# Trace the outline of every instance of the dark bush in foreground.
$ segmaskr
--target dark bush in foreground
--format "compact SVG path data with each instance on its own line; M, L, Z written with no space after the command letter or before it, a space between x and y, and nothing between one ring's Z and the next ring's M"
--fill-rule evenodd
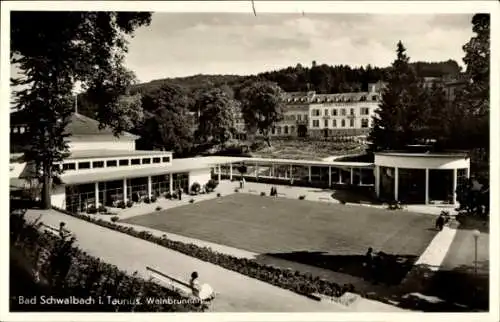
M187 297L174 290L167 289L155 283L143 279L134 274L130 275L114 266L83 252L73 245L74 239L64 239L56 235L41 232L38 225L27 224L23 217L18 215L11 215L11 262L26 273L22 277L32 281L24 281L24 285L33 286L29 290L17 288L13 289L14 293L11 293L11 307L24 311L87 311L110 312L179 312L200 311L205 308L187 301ZM31 306L25 305L21 308L16 307L18 296L36 295L37 289L47 296L51 295L57 298L67 298L71 296L78 298L101 298L103 303L96 302L88 305L35 305ZM110 303L105 299L109 294L117 298L126 299L138 298L142 299L142 305L136 305L127 303L119 305ZM146 298L156 298L171 299L176 302L159 304L146 302Z
M266 193L265 192L261 192L260 195L261 196L266 196Z
M109 219L111 219L111 221L115 222L119 220L119 217L117 216L113 216Z
M301 195L300 197L299 195L299 200L305 200L306 195L305 197L305 195Z
M128 203L125 205L129 208L131 208L133 206L133 202L130 200L126 202Z
M330 296L340 296L344 293L352 288L352 286L342 286L330 281L321 281L310 274L304 274L298 271L293 273L288 269L283 269L268 265L259 264L254 260L243 258L239 258L225 254L213 251L211 248L198 246L194 244L187 244L182 242L170 240L164 235L160 237L155 236L149 232L145 231L138 231L131 227L126 227L100 219L95 219L90 216L82 214L74 214L63 210L57 209L62 212L74 217L117 231L148 241L153 242L162 246L179 252L242 274L295 292L304 295L309 295L313 293L319 293Z
M163 210L162 209L162 207L160 206L158 206L154 209L157 211Z

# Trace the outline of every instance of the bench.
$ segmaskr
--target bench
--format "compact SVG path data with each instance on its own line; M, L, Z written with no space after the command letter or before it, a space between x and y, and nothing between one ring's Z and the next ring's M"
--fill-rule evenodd
M48 232L58 236L60 236L60 229L44 223L41 223L41 228L42 226L45 230L45 232ZM72 232L67 229L63 228L63 233L64 237L71 237L73 236Z
M156 269L146 266L146 270L149 272L151 279L157 283L165 288L181 292L188 296L193 296L191 287L188 282L186 282L176 277L170 276ZM202 284L199 293L198 298L203 301L212 301L215 297L215 293L211 287L211 286L207 284Z

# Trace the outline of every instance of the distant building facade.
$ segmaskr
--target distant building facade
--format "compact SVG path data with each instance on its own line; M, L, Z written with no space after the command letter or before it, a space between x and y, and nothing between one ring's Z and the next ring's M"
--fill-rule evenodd
M284 96L285 107L283 115L283 120L277 123L273 128L271 132L271 136L318 137L330 137L342 135L360 135L367 134L373 123L372 119L381 99L381 91L384 87L385 83L380 82L368 85L369 92L364 92L329 94L317 94L315 91L286 93Z

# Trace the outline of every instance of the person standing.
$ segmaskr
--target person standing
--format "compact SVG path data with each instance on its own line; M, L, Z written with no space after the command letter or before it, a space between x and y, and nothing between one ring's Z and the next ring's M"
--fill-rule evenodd
M182 190L180 186L178 188L178 200L182 200Z
M444 224L445 220L444 216L441 213L437 219L436 218L436 223L435 225L437 230L442 231L443 229Z
M372 279L373 275L373 249L370 247L369 247L367 252L365 255L365 257L363 265L365 269L365 275L364 279L367 280L368 280Z

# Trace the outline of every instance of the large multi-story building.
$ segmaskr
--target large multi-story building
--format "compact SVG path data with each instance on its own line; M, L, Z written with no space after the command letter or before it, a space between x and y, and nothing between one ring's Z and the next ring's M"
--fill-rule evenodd
M333 94L317 94L315 91L286 93L283 98L286 105L283 115L283 120L277 123L270 133L274 136L295 136L302 137L306 136L315 137L328 137L340 135L357 135L366 134L372 125L372 117L379 104L384 83L380 82L369 85L368 92L345 93Z

